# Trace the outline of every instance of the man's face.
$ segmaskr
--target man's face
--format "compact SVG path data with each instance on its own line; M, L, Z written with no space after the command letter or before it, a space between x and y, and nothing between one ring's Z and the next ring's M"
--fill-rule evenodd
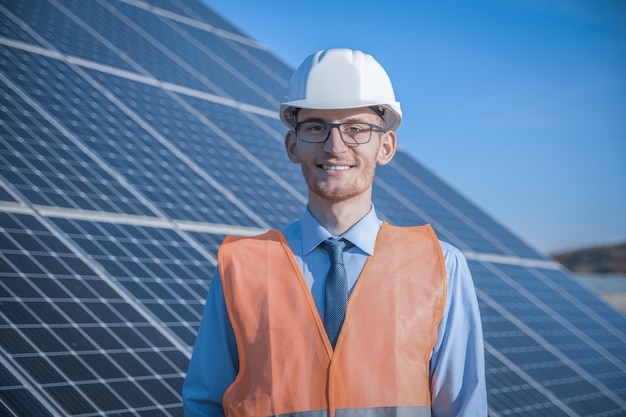
M395 152L396 146L395 133L373 131L371 139L368 143L351 146L344 143L337 128L332 128L328 139L322 143L307 143L299 139L295 131L288 132L285 139L285 144L290 160L295 163L300 163L303 175L309 189L309 198L333 202L355 199L369 204L376 165L389 163ZM382 119L370 109L366 107L356 109L324 110L301 109L297 116L298 122L314 121L331 123L362 122L383 125Z

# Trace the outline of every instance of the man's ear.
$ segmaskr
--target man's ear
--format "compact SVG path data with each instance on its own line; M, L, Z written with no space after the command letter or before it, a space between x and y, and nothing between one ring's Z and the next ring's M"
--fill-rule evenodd
M286 133L284 142L287 155L291 162L296 163L300 163L300 159L298 154L297 145L297 136L295 131L291 130Z
M386 165L392 160L397 148L397 140L396 135L394 131L387 131L383 136L381 140L381 144L377 161L379 165Z

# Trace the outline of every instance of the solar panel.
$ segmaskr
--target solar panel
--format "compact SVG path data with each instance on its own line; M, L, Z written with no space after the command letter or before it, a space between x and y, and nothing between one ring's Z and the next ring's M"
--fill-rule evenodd
M216 263L217 248L226 234L249 235L290 222L301 215L308 194L297 166L286 160L283 144L284 127L277 117L277 107L293 69L199 1L161 0L0 0L0 416L182 416L181 388ZM398 225L431 223L441 238L459 247L467 257L475 280L485 335L489 411L491 416L626 416L626 319L561 269L401 150L390 164L380 168L374 186L374 201L380 216Z

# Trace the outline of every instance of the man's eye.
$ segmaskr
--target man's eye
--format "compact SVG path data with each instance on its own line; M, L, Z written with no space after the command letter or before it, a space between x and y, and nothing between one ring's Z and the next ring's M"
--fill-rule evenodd
M323 132L327 130L327 128L324 124L318 123L309 123L304 126L306 131L312 133L316 133Z
M360 133L364 130L362 125L355 124L351 124L349 125L344 125L344 132L351 134L356 134Z

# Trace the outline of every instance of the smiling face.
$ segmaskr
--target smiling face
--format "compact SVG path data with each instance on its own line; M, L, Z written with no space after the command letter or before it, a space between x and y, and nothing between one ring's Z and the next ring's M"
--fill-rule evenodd
M309 189L309 205L315 205L348 202L362 207L367 210L371 207L372 185L377 164L384 165L391 160L396 149L396 138L394 132L372 132L371 140L367 143L356 146L350 146L343 142L337 128L333 128L328 139L322 143L307 143L299 139L295 131L288 132L285 138L285 145L290 160L301 165L302 172ZM331 123L362 122L382 125L382 119L368 107L355 109L325 110L301 109L297 116L298 122L313 121Z

